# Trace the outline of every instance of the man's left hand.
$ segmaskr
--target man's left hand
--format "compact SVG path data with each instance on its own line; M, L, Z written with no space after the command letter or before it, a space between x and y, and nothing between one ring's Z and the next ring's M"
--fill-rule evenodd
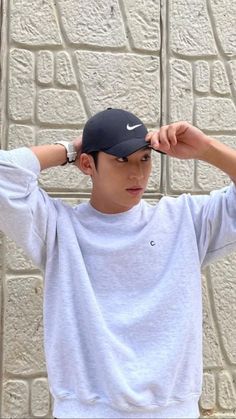
M158 130L149 132L146 137L146 141L150 142L150 147L156 150L164 153L169 156L181 159L203 159L205 154L209 148L211 143L212 139L205 134L199 129L184 121L178 122L163 126Z

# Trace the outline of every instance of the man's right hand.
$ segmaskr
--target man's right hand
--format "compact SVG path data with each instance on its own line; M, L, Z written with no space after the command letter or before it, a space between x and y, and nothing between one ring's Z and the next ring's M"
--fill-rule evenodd
M82 134L81 136L72 141L74 146L75 146L77 153L77 157L74 163L74 165L76 165L79 169L79 159L81 154L82 144Z

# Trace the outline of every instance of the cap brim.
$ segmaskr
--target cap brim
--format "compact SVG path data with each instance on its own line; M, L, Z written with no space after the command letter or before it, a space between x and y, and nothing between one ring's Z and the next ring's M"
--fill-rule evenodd
M113 146L106 150L102 150L106 153L114 155L118 157L126 157L135 152L143 148L148 148L148 144L145 140L144 138L131 138L133 139L126 140Z
M149 144L144 138L131 138L133 139L126 140L122 142L115 145L115 146L108 148L110 149L100 150L105 153L113 155L117 157L126 157L130 155L143 148L145 148L150 149ZM162 151L154 150L162 154L166 154L162 152L160 152Z

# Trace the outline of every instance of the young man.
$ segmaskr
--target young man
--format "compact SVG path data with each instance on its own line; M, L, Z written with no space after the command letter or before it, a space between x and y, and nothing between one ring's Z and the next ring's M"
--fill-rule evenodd
M163 197L154 207L141 199L146 187L151 170L151 148L173 157L187 159L199 159L214 165L236 180L236 152L187 123L180 122L162 127L159 131L149 132L137 117L125 110L109 109L94 115L85 125L82 144L80 139L70 144L62 143L0 152L0 229L16 241L44 272L44 322L45 352L50 390L54 398L54 415L58 418L197 418L199 414L198 404L202 387L202 321L201 268L236 249L236 189L235 184L206 196L194 196L183 194L177 198ZM77 165L84 174L91 176L93 186L90 202L71 207L60 200L50 198L47 193L38 187L37 180L40 170L63 164L68 160Z

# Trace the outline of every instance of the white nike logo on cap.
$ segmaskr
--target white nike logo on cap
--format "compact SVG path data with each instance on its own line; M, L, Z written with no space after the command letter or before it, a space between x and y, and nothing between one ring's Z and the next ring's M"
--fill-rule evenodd
M142 125L143 124L137 124L139 125L130 126L128 123L127 126L127 130L132 130Z

